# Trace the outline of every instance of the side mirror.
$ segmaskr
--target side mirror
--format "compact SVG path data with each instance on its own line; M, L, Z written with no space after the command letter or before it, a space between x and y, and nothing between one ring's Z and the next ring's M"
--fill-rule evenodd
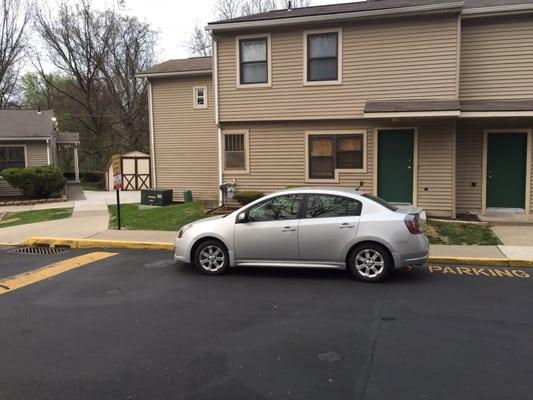
M247 213L245 212L241 212L237 217L237 222L239 223L243 223L247 222Z

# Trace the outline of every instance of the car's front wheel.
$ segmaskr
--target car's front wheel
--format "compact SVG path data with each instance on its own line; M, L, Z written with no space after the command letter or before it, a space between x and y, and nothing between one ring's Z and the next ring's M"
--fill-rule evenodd
M352 250L348 259L348 268L356 279L368 282L380 282L385 280L389 275L393 268L393 261L391 256L387 249L378 244L372 243L358 245Z
M195 251L194 256L194 265L199 271L206 274L215 275L222 274L227 271L229 263L229 257L226 248L221 242L214 240L207 240L200 244Z

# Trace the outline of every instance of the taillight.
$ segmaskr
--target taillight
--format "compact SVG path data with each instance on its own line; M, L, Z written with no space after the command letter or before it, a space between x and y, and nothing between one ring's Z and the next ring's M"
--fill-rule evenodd
M409 214L405 217L404 221L406 225L407 228L411 234L421 234L420 224L419 217L417 214Z

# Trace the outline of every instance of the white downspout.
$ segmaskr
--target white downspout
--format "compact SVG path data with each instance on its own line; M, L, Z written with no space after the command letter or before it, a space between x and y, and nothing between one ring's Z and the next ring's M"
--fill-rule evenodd
M223 159L222 136L222 130L220 126L219 119L219 110L218 87L218 67L217 46L217 42L212 34L213 58L213 85L214 95L215 117L215 123L217 127L218 153L218 179L219 183L218 194L219 206L222 206L223 202L222 191L220 190L220 186L223 182Z
M47 139L46 141L47 151L47 164L48 166L52 165L51 160L51 140Z
M79 164L78 149L78 144L75 144L74 147L74 158L75 176L75 180L76 182L80 182Z
M154 126L153 119L153 109L152 86L150 79L145 78L148 83L148 98L149 120L149 130L150 146L151 178L152 188L156 188L157 186L156 176L155 149Z

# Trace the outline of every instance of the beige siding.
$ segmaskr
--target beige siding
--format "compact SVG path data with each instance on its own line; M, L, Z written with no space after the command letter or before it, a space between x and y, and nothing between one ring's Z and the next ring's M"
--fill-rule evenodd
M518 118L513 120L503 119L486 119L466 121L464 120L459 122L457 128L457 165L456 169L457 189L457 209L458 213L472 212L481 212L482 208L483 184L483 149L484 131L488 129L509 130L533 130L533 119L529 118ZM530 211L533 212L533 196L530 196ZM530 176L530 194L533 187L533 176ZM533 164L533 148L530 148L530 157Z
M533 22L530 16L521 16L523 17L489 18L463 21L462 30L460 80L460 99L498 99L533 98Z
M295 185L305 185L305 131L319 131L327 133L336 133L334 131L367 130L367 146L369 150L366 173L340 173L340 186L355 187L363 186L361 190L372 191L372 181L373 160L372 156L373 140L373 133L371 127L363 122L358 124L345 122L331 123L288 123L248 124L229 124L224 126L223 132L228 132L234 129L249 129L250 153L250 173L246 175L224 172L224 181L237 180L237 190L243 191L248 190L271 192Z
M483 151L483 133L482 129L475 129L467 127L460 127L457 133L457 154L456 179L457 213L477 213L481 212L482 206L482 188L483 182L482 173Z
M213 200L218 198L218 153L217 130L214 120L214 100L210 76L201 77L173 78L153 80L152 85L153 95L155 154L155 163L157 186L161 188L173 188L175 200L183 200L183 191L192 190L194 199L205 200ZM208 109L193 109L193 86L207 86L208 94Z
M26 152L27 166L37 166L48 165L48 160L47 145L44 141L42 142L28 142L24 144L26 148ZM20 191L10 186L7 182L0 178L0 197L5 196L10 196L21 195Z
M250 190L268 192L279 190L294 185L305 185L305 131L318 131L332 133L339 131L359 130L363 129L367 131L367 172L340 172L340 182L336 184L329 183L325 184L315 183L308 185L359 187L364 191L374 193L374 153L375 127L365 121L355 122L344 122L289 123L225 124L223 130L228 133L233 129L249 129L250 141L250 173L246 175L225 173L224 181L236 180L238 191ZM453 122L433 124L418 122L402 126L418 127L419 134L418 195L418 205L433 215L452 216L453 210ZM389 127L394 125L381 122L378 127Z
M226 35L218 37L220 104L221 121L361 118L365 100L390 99L447 99L456 97L457 63L457 16L442 16L392 20L386 22L368 21L338 25L343 27L343 85L303 86L303 28L271 31L272 51L272 88L236 88L236 48L234 35Z
M453 217L454 187L454 163L453 159L454 145L454 133L455 128L453 122L446 124L441 123L427 126L421 126L418 131L418 177L417 181L418 197L417 205L422 208L429 211L430 215L450 217Z

